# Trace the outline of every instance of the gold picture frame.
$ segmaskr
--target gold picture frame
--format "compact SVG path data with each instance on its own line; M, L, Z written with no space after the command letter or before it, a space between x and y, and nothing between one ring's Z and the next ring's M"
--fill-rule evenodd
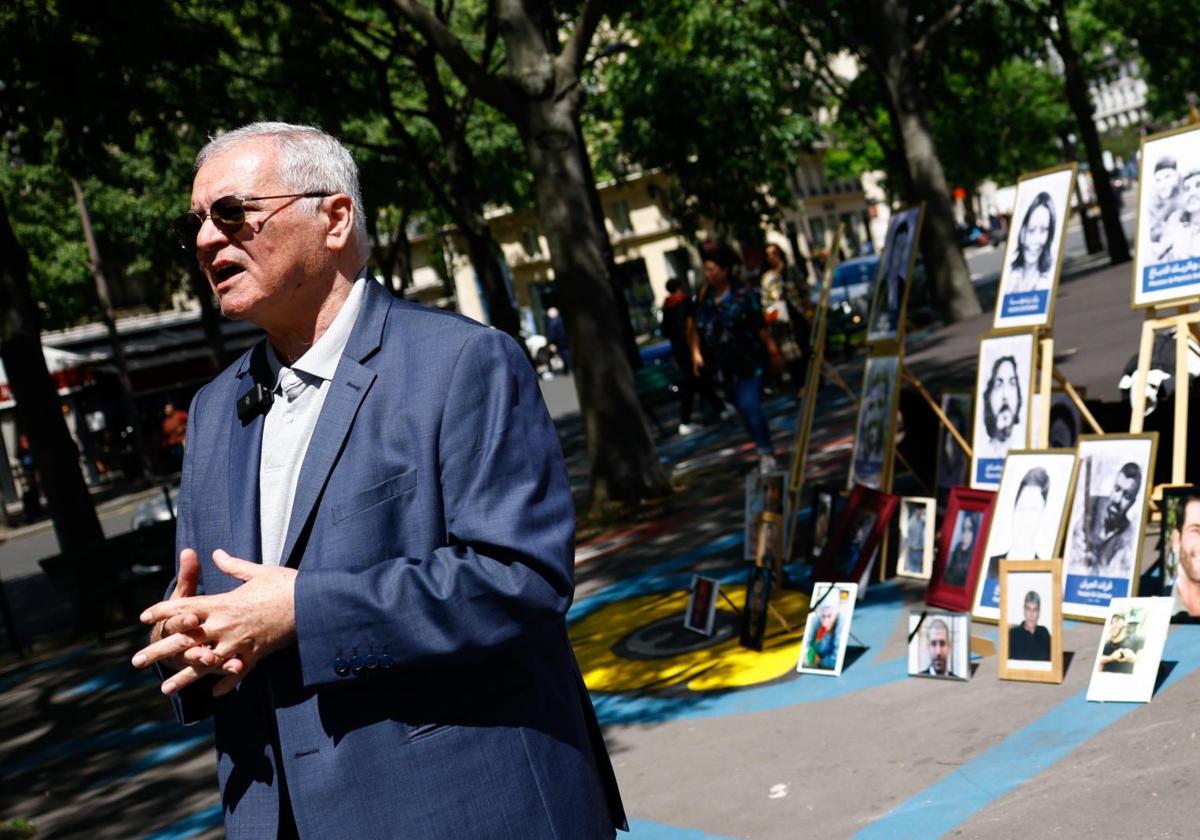
M1000 590L999 679L1061 684L1064 677L1062 639L1063 626L1062 593L1062 559L1050 560L1002 560L1000 564ZM1035 630L1031 633L1028 629L1031 617ZM1036 595L1036 612L1031 615L1029 608L1035 604ZM1014 652L1029 655L1014 658ZM1015 617L1023 620L1014 622Z

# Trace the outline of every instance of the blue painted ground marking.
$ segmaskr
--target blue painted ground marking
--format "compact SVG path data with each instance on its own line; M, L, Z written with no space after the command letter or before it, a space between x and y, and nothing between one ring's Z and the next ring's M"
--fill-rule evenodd
M629 824L631 832L627 835L619 834L618 838L627 837L631 840L732 840L732 838L709 834L696 829L682 828L665 825L642 819L632 819Z
M217 803L172 824L163 830L147 836L144 840L184 840L202 832L223 824L223 810L221 804Z
M141 683L149 685L158 683L158 679L154 671L139 671L128 665L123 665L70 687L54 692L54 702L62 702L99 691L111 689L123 689Z
M950 832L1000 797L1027 782L1102 731L1142 705L1126 703L1087 703L1085 689L1064 701L1038 720L1013 733L1002 742L956 769L950 775L919 793L856 835L859 840L939 837ZM1174 626L1168 638L1163 659L1177 663L1159 689L1161 693L1200 667L1200 626Z
M17 668L7 676L0 680L0 694L7 692L23 684L31 675L39 672L53 669L77 658L88 652L90 646L80 646L74 649L32 665Z
M140 724L129 729L109 731L95 736L53 744L18 761L6 763L0 773L0 779L15 777L50 762L98 752L125 750L161 740L168 740L181 734L181 727L177 722L172 721ZM211 732L211 722L196 724L195 732Z
M212 734L206 734L169 743L151 750L140 758L117 771L92 782L88 785L89 789L100 788L116 782L131 778L144 772L172 761L179 756L203 745L212 745Z

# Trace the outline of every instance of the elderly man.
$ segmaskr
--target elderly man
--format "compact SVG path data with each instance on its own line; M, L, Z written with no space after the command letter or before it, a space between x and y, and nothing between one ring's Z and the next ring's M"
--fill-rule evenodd
M169 598L144 611L152 642L133 657L135 667L158 665L179 721L214 717L222 802L228 837L602 838L625 824L620 799L599 728L567 640L563 616L573 595L573 509L560 449L527 360L508 337L462 318L395 300L366 273L367 244L356 166L345 147L318 129L262 122L219 136L198 154L190 210L175 225L183 247L194 250L226 316L260 325L268 336L196 395L192 405L179 505L177 578Z
M1023 605L1023 623L1009 626L1008 655L1009 660L1034 661L1048 662L1051 657L1051 636L1048 629L1039 623L1041 596L1035 591L1031 590L1026 593Z

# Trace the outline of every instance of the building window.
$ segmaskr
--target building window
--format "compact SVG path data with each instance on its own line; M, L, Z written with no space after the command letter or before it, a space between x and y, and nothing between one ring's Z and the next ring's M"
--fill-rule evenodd
M536 229L528 226L524 226L521 232L521 243L526 256L530 258L536 258L542 256L542 252L540 246L540 238Z
M634 231L627 202L623 200L612 202L609 209L609 216L617 233L622 234L628 234Z

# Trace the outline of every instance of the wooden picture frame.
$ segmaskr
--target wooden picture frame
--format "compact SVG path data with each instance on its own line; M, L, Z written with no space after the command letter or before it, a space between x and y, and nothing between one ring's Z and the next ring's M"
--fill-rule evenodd
M966 450L960 446L944 424L939 423L935 480L935 493L940 505L944 505L953 486L969 486L971 459ZM954 423L964 440L970 440L972 436L974 391L963 389L944 391L941 396L941 407L944 414Z
M1062 559L1044 560L1006 560L1000 561L1000 587L999 678L1004 679L1060 684L1063 678L1063 662L1062 645L1063 619L1061 596ZM1034 625L1034 632L1027 630L1030 622Z
M920 240L925 208L923 202L916 205L907 206L893 213L890 219L871 290L871 299L868 315L866 340L870 343L887 343L902 346L906 328L906 311L912 285L913 274L919 250L917 246ZM896 288L893 301L885 302L885 283L893 273L897 260L904 266L903 289ZM896 248L895 241L903 226L905 235L903 251L894 253ZM886 315L881 309L887 305Z
M989 527L971 611L974 619L995 624L1000 620L999 564L1002 559L1035 560L1061 557L1060 549L1066 529L1066 515L1073 485L1076 454L1074 449L1012 450L1007 456Z
M1101 622L1107 618L1109 602L1114 598L1136 596L1141 569L1141 555L1152 492L1158 440L1157 432L1132 434L1082 435L1079 442L1066 531L1062 549L1063 569L1063 610L1066 617L1084 621ZM1136 483L1136 492L1122 511L1112 514L1107 505L1117 493L1127 496ZM1105 524L1108 519L1115 519L1118 514L1128 524L1116 529ZM1132 470L1126 473L1129 464L1134 464L1139 474L1135 482Z
M862 580L877 549L898 504L898 497L856 484L835 521L830 538L813 569L813 580L856 583Z
M685 629L695 632L706 637L712 637L720 585L719 579L700 575L693 575L688 602L684 617L683 625Z
M1033 330L1005 330L987 333L981 339L978 357L971 440L972 454L969 484L974 489L994 490L998 488L1005 456L1010 450L1028 448L1032 426L1031 400L1037 363L1037 337ZM999 409L992 410L993 394L1002 400ZM1005 405L1009 410L1007 429L1003 423Z
M764 474L755 471L746 475L744 514L743 559L747 561L756 561L756 538L762 513L770 513L778 516L785 527L790 517L790 495L787 488L788 474L782 470ZM774 556L782 557L782 549ZM787 534L783 533L785 544Z
M1078 165L1068 163L1020 176L1017 182L1013 219L1004 253L993 320L993 329L1041 327L1050 327L1053 323L1056 297L1065 250L1066 237ZM1021 249L1036 236L1035 229L1046 237L1034 265L1028 266Z
M824 269L819 300L814 316L810 356L806 369L804 392L800 399L796 434L789 471L789 490L794 494L798 494L803 484L812 424L819 395L828 325L828 311L834 275L838 260L843 226L839 224L836 229L830 254Z
M1200 295L1200 260L1190 252L1174 253L1182 247L1189 226L1181 222L1186 210L1186 182L1191 181L1190 175L1200 169L1200 126L1189 125L1143 137L1140 145L1135 256L1133 260L1131 304L1133 308L1160 308L1175 302L1189 301ZM1164 174L1174 172L1174 193L1168 194Z
M939 549L926 592L926 601L928 605L956 612L969 612L977 581L995 496L992 491L956 487L951 490L939 538Z
M897 426L901 360L899 354L891 353L868 356L864 367L861 397L855 423L855 435L847 481L848 488L861 485L877 490L890 490L894 441Z
M937 500L932 497L917 497L902 497L899 506L899 537L896 575L928 581L931 575L934 562ZM919 520L919 528L913 518ZM918 563L913 564L914 556Z

